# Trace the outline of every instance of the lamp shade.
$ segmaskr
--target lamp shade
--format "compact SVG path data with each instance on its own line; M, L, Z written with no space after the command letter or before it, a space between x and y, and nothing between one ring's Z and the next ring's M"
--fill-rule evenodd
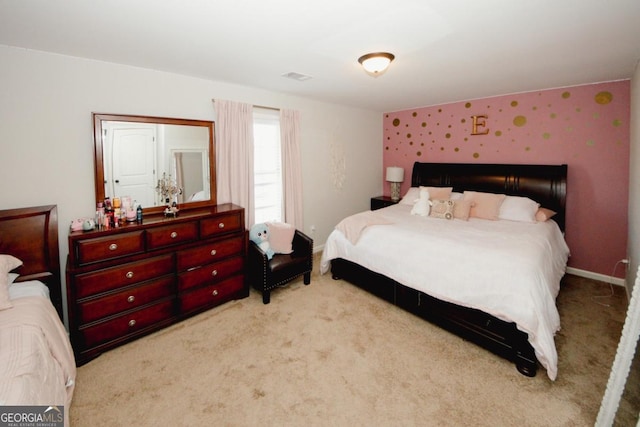
M403 182L404 178L404 169L401 167L392 166L394 167L387 167L386 172L386 181L391 182Z

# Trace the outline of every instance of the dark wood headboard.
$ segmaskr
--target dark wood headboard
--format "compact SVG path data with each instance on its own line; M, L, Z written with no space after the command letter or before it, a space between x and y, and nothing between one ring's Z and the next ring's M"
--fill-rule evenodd
M0 253L13 255L24 263L14 271L20 275L17 281L39 280L49 288L51 300L61 319L63 318L62 297L58 237L57 205L41 206L4 210L0 210Z
M413 167L412 182L412 187L427 186L453 186L453 191L460 192L467 190L525 196L541 204L541 206L558 212L553 218L558 224L561 230L565 231L565 219L568 165L480 164L448 163L424 163L416 162Z

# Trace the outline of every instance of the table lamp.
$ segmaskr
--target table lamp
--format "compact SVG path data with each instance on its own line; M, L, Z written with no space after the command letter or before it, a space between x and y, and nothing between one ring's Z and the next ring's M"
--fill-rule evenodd
M386 181L390 182L391 194L391 199L396 202L400 200L400 185L404 179L404 169L401 167L391 166L393 167L387 167L386 172Z

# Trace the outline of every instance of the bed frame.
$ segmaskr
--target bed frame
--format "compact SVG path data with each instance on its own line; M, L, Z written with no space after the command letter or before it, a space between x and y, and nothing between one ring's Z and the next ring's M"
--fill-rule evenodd
M331 268L333 279L343 279L418 316L481 346L515 363L518 371L524 375L532 377L536 375L538 364L534 351L527 339L527 334L518 330L515 324L506 322L479 310L463 307L439 300L344 259L340 258L332 260ZM454 163L425 163L415 162L412 174L412 186L451 186L456 193L468 190L526 196L539 202L542 206L558 212L553 218L564 232L566 196L567 165L464 164Z
M23 265L14 271L20 275L16 282L21 282L31 280L38 280L42 282L49 288L50 298L61 320L63 319L62 297L58 240L58 222L56 205L41 206L4 210L0 210L0 253L13 255L23 261Z

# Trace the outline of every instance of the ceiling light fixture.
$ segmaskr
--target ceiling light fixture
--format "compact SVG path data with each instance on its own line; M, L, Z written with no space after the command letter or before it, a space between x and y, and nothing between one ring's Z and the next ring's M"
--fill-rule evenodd
M376 77L384 73L389 65L394 59L396 57L392 54L387 52L377 52L363 55L357 61L362 65L366 72L375 77Z

